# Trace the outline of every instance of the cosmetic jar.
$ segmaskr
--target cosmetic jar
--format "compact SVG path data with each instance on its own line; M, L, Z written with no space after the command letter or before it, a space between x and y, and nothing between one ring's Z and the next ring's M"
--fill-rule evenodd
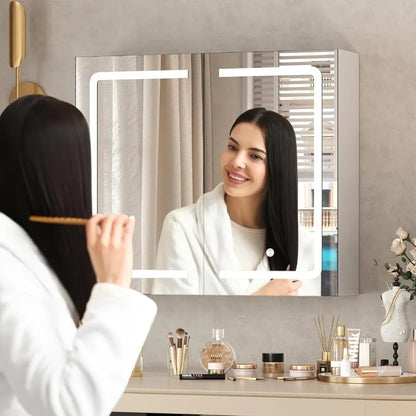
M221 362L208 362L207 367L208 365L208 374L223 374L225 373L224 368L224 364Z
M290 365L290 376L293 377L314 377L315 375L315 366L312 364L294 364Z
M284 353L262 353L262 373L265 378L276 378L283 375L284 371Z
M234 363L232 366L232 371L234 376L237 377L256 377L256 374L257 364L253 363Z

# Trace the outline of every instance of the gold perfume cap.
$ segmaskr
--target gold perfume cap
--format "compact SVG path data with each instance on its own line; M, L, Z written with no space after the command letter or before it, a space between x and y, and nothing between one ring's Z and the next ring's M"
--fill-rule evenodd
M339 336L344 337L345 335L345 326L343 325L337 325L336 330L336 336Z
M321 360L324 361L331 361L331 352L329 351L322 351L321 356Z

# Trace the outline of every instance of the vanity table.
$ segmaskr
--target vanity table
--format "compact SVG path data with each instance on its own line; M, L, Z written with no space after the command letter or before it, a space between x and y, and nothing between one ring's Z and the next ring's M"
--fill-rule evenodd
M240 380L235 381L225 380L180 380L175 376L169 376L161 372L153 372L147 371L142 378L131 378L121 399L114 410L118 412L168 413L243 416L263 416L280 414L301 415L314 415L359 416L366 415L389 416L394 415L401 416L414 415L416 411L416 383L391 385L387 384L349 384L327 383L314 380L293 381L271 380L258 381Z

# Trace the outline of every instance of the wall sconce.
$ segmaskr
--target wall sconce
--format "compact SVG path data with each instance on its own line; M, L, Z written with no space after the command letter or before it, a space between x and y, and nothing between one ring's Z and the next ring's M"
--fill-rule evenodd
M45 94L44 90L37 84L33 82L27 82L19 83L19 68L25 57L26 53L26 15L24 7L17 1L12 1L9 5L9 63L10 67L15 68L16 80L16 85L10 94L9 98L9 102L21 96L31 94Z

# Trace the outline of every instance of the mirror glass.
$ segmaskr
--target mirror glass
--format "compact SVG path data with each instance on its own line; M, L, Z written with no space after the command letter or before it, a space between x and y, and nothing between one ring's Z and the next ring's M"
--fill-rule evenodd
M254 293L271 279L302 280L302 285L298 290L299 295L328 295L337 284L337 195L334 113L333 52L296 53L272 52L219 53L104 57L78 57L76 63L76 103L90 121L93 145L93 160L97 198L96 205L99 212L125 212L136 217L134 264L136 284L144 293L245 295ZM221 155L227 147L231 125L239 114L252 107L263 107L274 110L290 120L296 133L298 162L298 192L299 254L297 271L268 271L262 230L253 230L252 241L258 241L253 250L259 267L244 266L245 259L230 249L235 242L235 235L224 231L222 222L212 223L207 220L209 203L200 196L215 193L223 197L220 163ZM173 226L158 252L160 238L166 215L179 207L201 207L202 240L182 241L193 234L174 229L186 226L187 221ZM224 73L225 68L276 68L284 71L279 74L263 73L259 76ZM189 263L168 265L171 258L193 258ZM324 82L323 94L317 95L317 83L322 73ZM319 67L319 77L311 71L310 64ZM296 75L289 67L305 68ZM197 272L189 264L200 264ZM214 269L215 285L209 275Z

